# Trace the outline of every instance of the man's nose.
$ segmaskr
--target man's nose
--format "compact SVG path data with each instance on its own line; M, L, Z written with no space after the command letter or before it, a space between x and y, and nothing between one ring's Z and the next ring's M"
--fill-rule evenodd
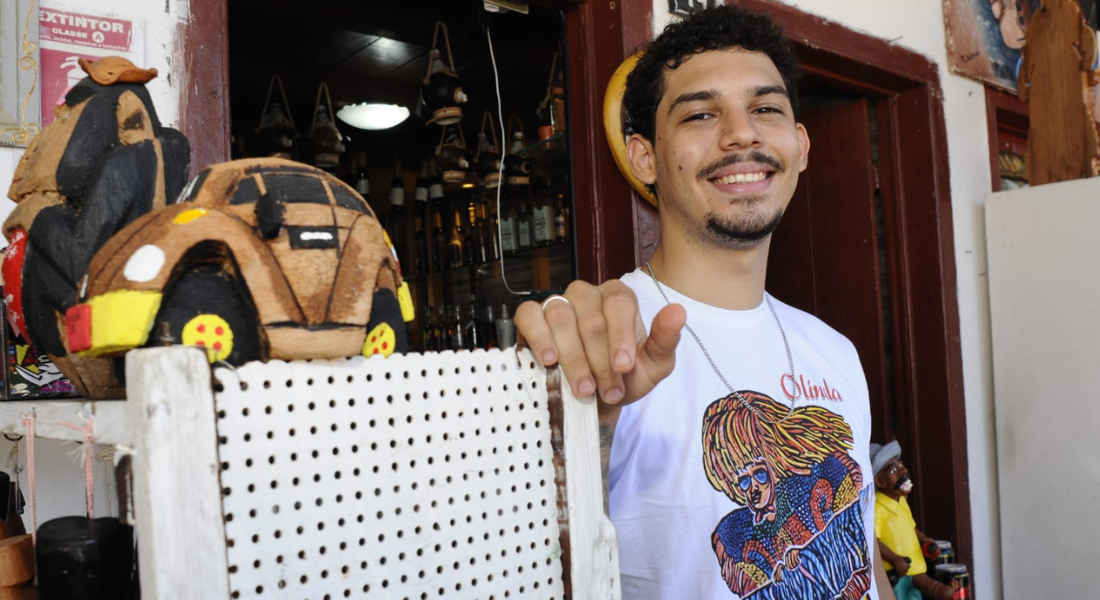
M754 148L762 143L762 138L751 113L740 111L730 111L723 116L720 143L723 149Z

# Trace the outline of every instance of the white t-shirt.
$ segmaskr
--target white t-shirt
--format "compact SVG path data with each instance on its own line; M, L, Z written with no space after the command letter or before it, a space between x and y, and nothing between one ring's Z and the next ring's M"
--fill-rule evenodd
M749 311L729 311L696 302L664 286L668 299L685 307L688 325L692 327L731 386L771 421L785 417L793 397L794 413L776 426L763 422L725 387L686 328L677 349L675 370L646 397L622 410L615 432L609 463L610 513L617 530L624 600L697 600L743 598L877 598L873 574L874 491L869 456L870 417L867 385L855 348L846 338L809 314L771 298L792 352L795 370L793 381L781 333L766 302ZM666 303L647 273L639 269L621 279L638 295L641 315L647 326Z

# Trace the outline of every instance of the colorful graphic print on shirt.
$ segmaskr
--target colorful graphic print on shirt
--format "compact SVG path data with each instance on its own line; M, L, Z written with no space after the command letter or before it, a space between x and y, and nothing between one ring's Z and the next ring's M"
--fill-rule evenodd
M750 391L740 391L749 407L732 394L713 402L704 413L702 436L704 469L710 484L740 506L721 519L713 532L712 543L724 581L739 598L764 599L864 598L871 585L871 563L862 511L864 493L860 466L848 454L853 442L851 427L838 415L818 405L798 405L787 419L788 407L763 394Z

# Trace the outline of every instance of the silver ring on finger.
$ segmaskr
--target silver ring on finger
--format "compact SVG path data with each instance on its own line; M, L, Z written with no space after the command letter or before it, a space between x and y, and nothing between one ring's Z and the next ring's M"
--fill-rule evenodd
M546 310L548 305L555 301L561 301L567 304L571 305L571 303L566 297L559 295L552 295L542 302L541 306L542 312Z

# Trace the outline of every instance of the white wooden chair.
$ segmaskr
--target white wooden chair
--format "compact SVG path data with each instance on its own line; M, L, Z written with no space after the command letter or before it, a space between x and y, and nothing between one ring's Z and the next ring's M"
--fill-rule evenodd
M484 351L328 361L253 363L238 369L211 369L198 349L164 348L131 352L127 359L129 408L134 447L134 491L143 597L152 598L408 598L515 598L616 600L620 597L615 533L603 510L595 400L574 398L556 371L545 372L526 351Z

